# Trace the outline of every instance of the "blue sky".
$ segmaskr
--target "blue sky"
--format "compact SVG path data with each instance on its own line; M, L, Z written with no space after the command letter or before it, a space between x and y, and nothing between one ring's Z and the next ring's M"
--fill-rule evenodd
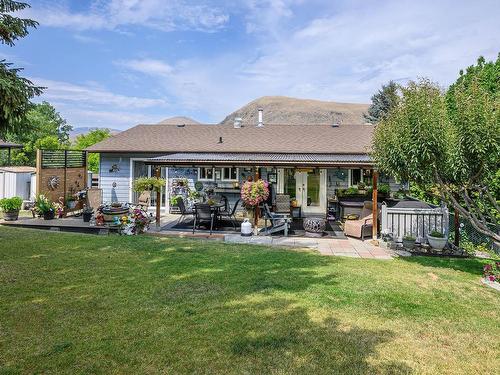
M387 1L251 0L231 1L135 0L27 1L33 6L22 14L37 20L41 25L13 48L0 44L0 56L25 68L24 74L40 85L49 87L40 99L50 101L73 126L96 126L123 129L139 123L154 123L171 116L186 115L202 122L219 122L230 112L260 96L279 95L345 102L368 103L371 95L384 83L391 79L402 82L422 76L428 77L445 87L456 79L459 70L475 62L479 54L493 60L500 51L500 0L458 1Z

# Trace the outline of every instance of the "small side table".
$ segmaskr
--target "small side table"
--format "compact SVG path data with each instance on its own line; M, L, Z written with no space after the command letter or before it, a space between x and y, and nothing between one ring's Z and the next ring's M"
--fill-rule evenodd
M292 220L295 217L300 218L302 217L302 213L301 206L294 206L296 207L291 206L290 209ZM295 211L298 211L298 216L295 216Z

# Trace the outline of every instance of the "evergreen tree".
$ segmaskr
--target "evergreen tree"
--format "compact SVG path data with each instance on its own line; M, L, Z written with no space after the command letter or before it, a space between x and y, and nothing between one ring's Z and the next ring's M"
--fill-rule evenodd
M35 86L32 82L25 78L19 76L20 68L13 67L12 64L4 60L0 60L0 136L4 136L8 132L14 133L21 131L21 121L31 106L31 99L41 94L43 88ZM30 4L9 0L0 0L0 42L9 46L13 46L18 39L27 36L29 27L35 27L39 24L33 20L14 17L11 13L27 8Z
M387 84L382 86L382 88L375 94L371 97L372 103L368 110L368 112L363 115L366 121L370 123L375 124L386 118L389 113L397 104L399 99L398 94L398 90L399 86L395 82L391 81Z

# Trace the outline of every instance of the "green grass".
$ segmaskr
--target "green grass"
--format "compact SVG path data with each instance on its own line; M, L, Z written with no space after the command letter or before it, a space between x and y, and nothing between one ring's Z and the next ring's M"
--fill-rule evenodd
M55 233L0 227L0 373L128 373L281 374L450 373L477 374L493 373L499 368L500 300L498 292L479 284L482 262L478 260L417 258L383 261L321 256L312 252L289 251L270 248L167 238L102 236Z

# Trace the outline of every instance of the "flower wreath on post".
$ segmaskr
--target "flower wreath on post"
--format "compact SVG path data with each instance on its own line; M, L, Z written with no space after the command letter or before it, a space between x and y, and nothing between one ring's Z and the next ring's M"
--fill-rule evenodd
M261 203L267 200L269 196L269 182L260 179L256 181L248 181L244 183L241 189L241 198L244 203L245 208L250 211L250 210L254 211L257 206Z

